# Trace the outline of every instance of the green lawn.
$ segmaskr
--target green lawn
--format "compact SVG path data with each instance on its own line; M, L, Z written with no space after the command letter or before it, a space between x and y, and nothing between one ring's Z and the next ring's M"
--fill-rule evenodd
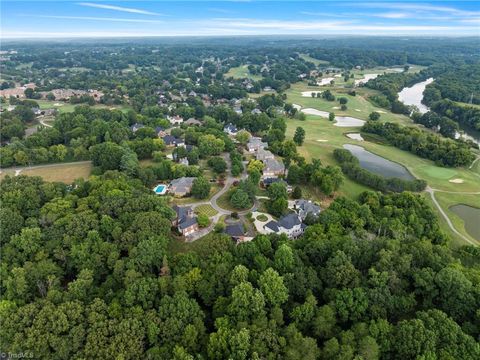
M236 79L242 79L246 78L251 79L257 81L262 79L263 77L260 75L254 75L249 72L248 67L247 65L242 65L240 66L231 68L225 75L226 78L231 77L235 78Z
M316 59L312 57L307 54L299 54L300 58L301 58L306 61L310 62L316 65L316 66L321 65L326 65L330 63L328 61Z
M64 113L73 112L76 106L81 104L72 104L65 102L59 101L39 100L35 100L39 105L41 109L48 109L53 108L57 109L60 113ZM108 109L112 110L115 109L120 110L123 112L127 112L131 107L124 105L117 105L109 106L102 104L97 104L91 107L98 109Z
M203 214L208 216L209 217L215 216L218 212L210 205L206 204L204 205L200 205L195 208L195 213L198 215Z
M63 182L69 184L73 183L73 181L79 178L87 179L91 175L92 165L90 162L81 162L77 163L61 163L43 166L22 169L20 175L35 176L41 176L45 181L54 182ZM14 176L15 171L12 167L7 169L1 169L0 180L4 178L7 175Z
M480 240L474 238L466 232L464 225L464 221L449 208L454 205L461 204L469 205L474 207L478 207L480 203L480 195L476 195L456 194L449 193L435 192L435 196L437 200L448 216L452 222L457 231L458 231L468 238L476 242L480 245ZM462 239L460 239L459 245L465 245L465 241ZM455 236L453 240L457 240Z

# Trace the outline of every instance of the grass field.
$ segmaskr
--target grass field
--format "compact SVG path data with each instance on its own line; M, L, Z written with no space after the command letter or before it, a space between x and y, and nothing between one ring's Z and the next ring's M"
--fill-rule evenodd
M226 78L231 77L235 78L236 79L242 79L246 78L251 79L257 81L262 79L263 77L260 75L254 75L249 72L248 67L247 65L242 65L240 66L231 68L225 75Z
M464 221L449 208L452 206L458 204L462 204L469 205L475 207L480 207L480 195L458 194L436 192L435 195L436 199L447 214L457 231L458 231L468 238L476 242L480 245L480 240L474 238L466 232L465 227ZM462 242L458 244L465 244L462 240Z
M35 176L41 176L45 181L56 182L63 182L68 184L72 183L75 179L82 178L87 178L91 175L92 166L90 162L79 162L77 163L54 164L42 166L37 166L30 168L23 168L20 173L20 175ZM2 173L0 175L0 179L3 179L6 175L15 176L15 168L10 168L8 169L2 169Z
M198 215L203 214L208 216L209 217L215 216L218 212L210 205L206 204L204 205L200 205L195 208L195 213Z
M58 101L40 100L35 100L39 105L41 109L49 109L53 108L57 109L59 113L64 113L73 112L76 106L81 104L72 104L65 102ZM128 106L117 105L109 106L101 104L96 104L98 105L91 106L96 109L112 109L110 110L116 109L126 112L131 108Z
M316 65L316 66L321 65L326 65L330 63L328 61L316 59L312 57L307 54L299 54L300 58L301 58L306 61L310 62Z

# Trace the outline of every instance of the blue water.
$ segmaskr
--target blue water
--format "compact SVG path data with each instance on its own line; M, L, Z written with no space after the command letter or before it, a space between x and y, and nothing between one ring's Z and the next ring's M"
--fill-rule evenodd
M158 194L164 192L164 191L166 187L165 185L159 185L154 188L154 192L156 192Z

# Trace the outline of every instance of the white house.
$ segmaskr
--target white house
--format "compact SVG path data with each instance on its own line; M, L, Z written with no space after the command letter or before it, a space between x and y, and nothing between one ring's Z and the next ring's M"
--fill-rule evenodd
M183 118L177 115L173 116L167 116L168 121L173 125L179 125L183 123Z
M298 215L294 213L289 214L284 216L277 221L273 220L264 225L264 229L266 233L286 234L288 238L292 239L302 235L306 227L306 225L302 223Z

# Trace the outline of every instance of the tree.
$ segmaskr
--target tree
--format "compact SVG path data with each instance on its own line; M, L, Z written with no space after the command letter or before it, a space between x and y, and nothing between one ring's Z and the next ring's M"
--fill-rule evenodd
M198 177L193 181L191 193L192 191L192 196L198 199L204 199L208 197L210 193L211 185L207 179L203 177Z
M329 121L334 121L335 119L335 114L332 112L330 112L329 115Z
M302 191L300 187L299 186L295 186L292 192L292 194L291 194L293 199L300 199L302 196Z
M31 88L27 88L24 90L24 94L27 99L32 99L34 96L34 90Z
M201 228L205 228L206 227L210 224L210 220L208 216L209 215L204 214L200 214L197 216L197 220L198 224Z
M239 209L244 209L250 207L251 203L251 201L248 195L244 190L240 189L236 189L232 194L230 198L230 202L234 208Z
M120 146L114 143L110 142L105 142L92 146L90 149L91 158L94 166L98 166L103 172L107 170L115 170L120 168L121 160L124 154L124 149Z
M341 97L338 99L340 104L343 105L347 104L348 102L348 98L342 97Z
M260 277L259 282L260 288L265 297L266 303L273 307L278 306L284 303L288 298L288 291L286 287L283 282L283 278L273 269L269 267Z
M199 138L198 142L199 152L202 157L206 157L214 155L218 155L223 151L225 147L225 143L223 140L216 137L214 135L208 134L209 135L204 135Z
M247 167L247 171L249 174L256 171L260 173L263 170L264 166L263 162L259 160L252 160L248 163Z
M305 138L305 130L301 127L297 127L293 138L294 142L299 146L301 146L302 145Z
M247 144L250 138L250 134L248 131L244 130L240 130L236 135L235 137L238 142L243 145Z
M376 121L380 119L381 114L379 112L375 112L375 111L369 114L369 119L373 121Z
M212 157L208 160L208 164L214 171L214 172L218 174L223 173L225 172L227 168L227 164L223 158L218 156L216 157Z

